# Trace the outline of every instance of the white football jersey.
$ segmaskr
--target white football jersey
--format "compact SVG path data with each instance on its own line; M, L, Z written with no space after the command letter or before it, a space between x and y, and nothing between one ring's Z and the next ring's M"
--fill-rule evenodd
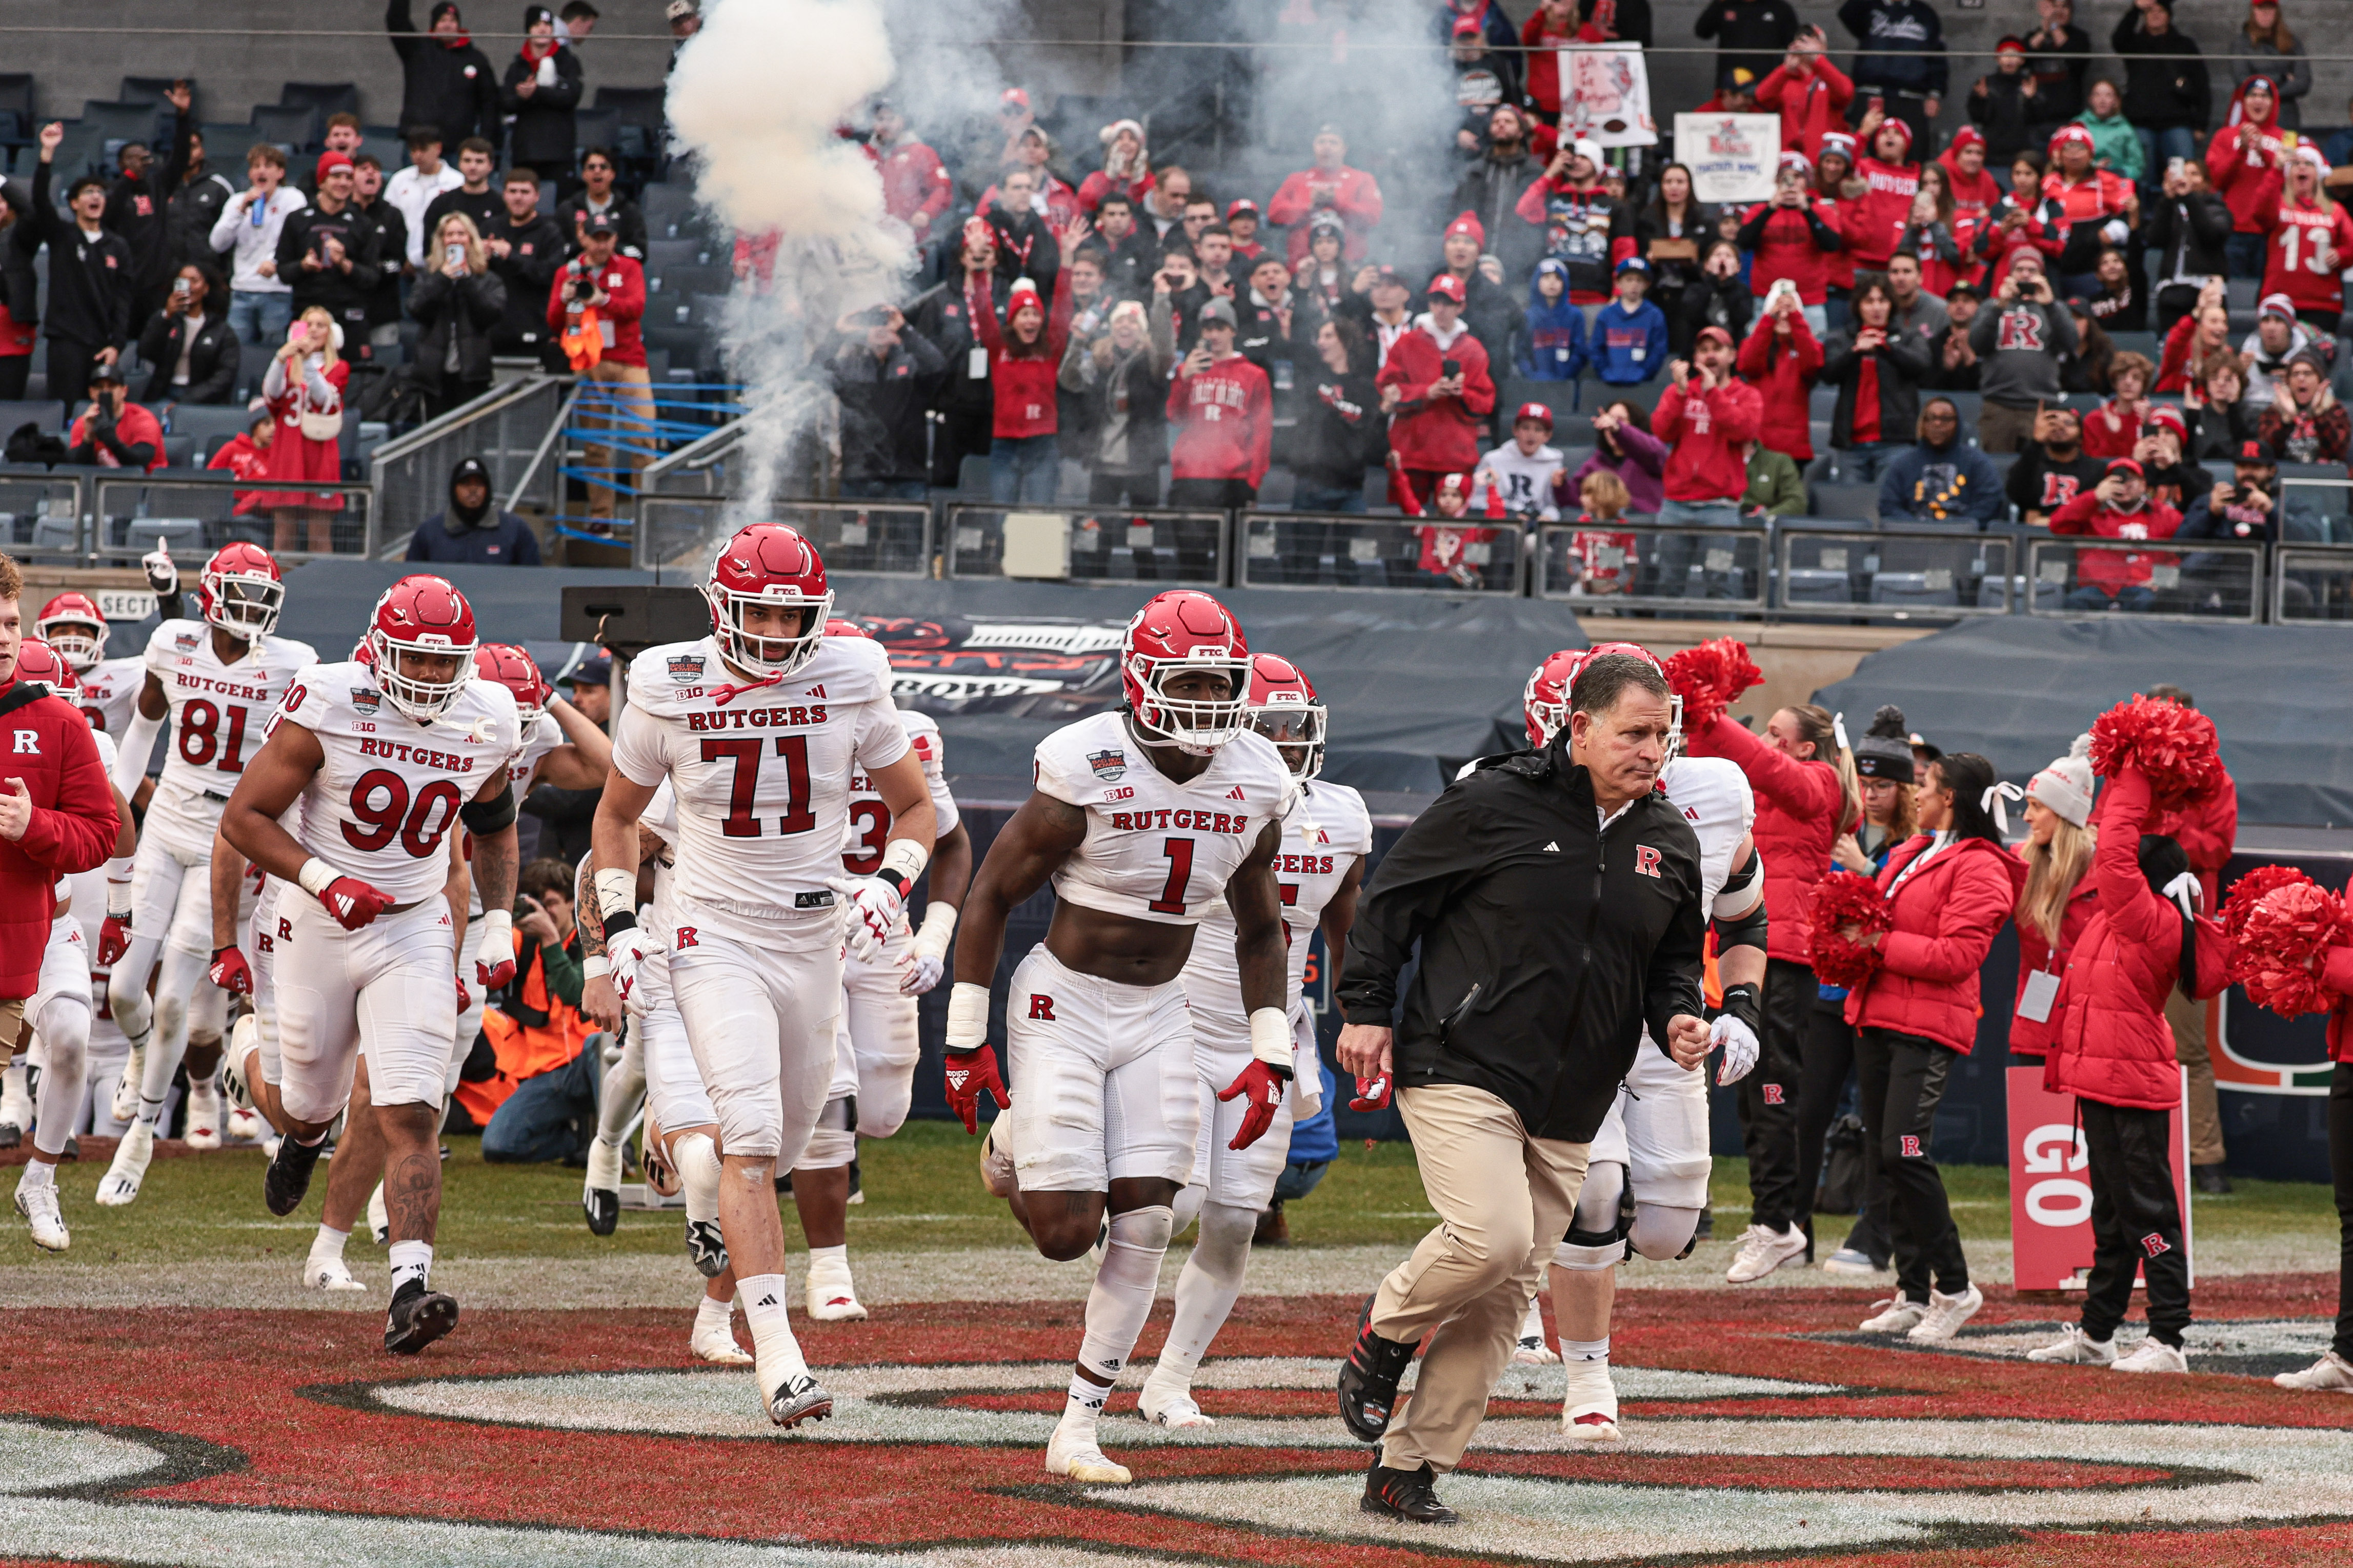
M1035 750L1035 786L1040 793L1085 811L1086 837L1052 877L1056 899L1088 908L1161 923L1196 925L1222 904L1224 886L1255 846L1265 824L1279 818L1296 785L1272 743L1251 731L1216 750L1203 773L1182 784L1159 773L1128 728L1124 711L1110 711L1072 723L1049 735Z
M1693 828L1698 839L1702 858L1704 908L1711 908L1733 869L1733 858L1742 839L1752 831L1755 811L1753 791L1738 765L1725 759L1678 756L1668 763L1662 775L1664 792Z
M1300 786L1282 818L1282 842L1275 865L1282 905L1287 972L1284 1010L1294 1014L1301 1004L1311 941L1324 910L1338 893L1352 865L1370 852L1372 831L1368 812L1358 792L1347 786L1309 780ZM1192 1009L1211 1014L1233 1029L1246 1028L1247 1010L1242 1004L1234 920L1222 896L1201 921L1182 976Z
M301 824L294 835L307 852L380 889L402 906L438 894L448 878L446 836L459 829L459 808L478 796L518 747L520 722L512 694L502 685L479 679L470 680L447 711L428 726L402 715L382 694L370 667L354 662L311 665L297 674L278 717L300 724L318 737L325 760L302 793Z
M848 836L842 858L843 868L851 875L870 876L879 869L892 824L892 812L872 788L862 768L851 775ZM924 713L901 709L898 713L910 745L921 763L935 815L935 843L952 832L960 820L957 806L944 781L944 743L936 721Z
M523 727L522 743L509 764L509 778L519 806L529 787L529 782L539 764L548 753L566 741L554 717L543 709L533 721ZM479 920L485 912L479 881L470 878L469 923ZM470 844L467 852L470 860Z
M178 618L163 621L151 637L144 658L144 671L156 677L164 691L171 727L165 760L154 798L154 808L216 824L245 766L258 752L296 672L317 662L316 653L308 645L271 636L256 639L234 663L223 664L216 655L211 627L203 621Z
M77 690L58 692L80 708L96 732L120 738L127 730L144 683L148 667L145 658L134 656L100 661L79 678Z
M798 910L830 908L848 833L851 775L895 763L910 747L891 697L889 659L881 645L865 638L825 638L811 662L787 680L747 689L734 683L713 638L652 647L634 658L612 764L625 777L648 788L670 779L678 796L679 831L673 899L711 931L751 942L765 941L774 921Z

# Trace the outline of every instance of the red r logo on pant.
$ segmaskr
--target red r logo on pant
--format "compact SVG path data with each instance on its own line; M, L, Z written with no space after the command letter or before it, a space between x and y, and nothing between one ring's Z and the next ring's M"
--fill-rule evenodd
M1783 1085L1767 1082L1760 1086L1764 1103L1770 1105L1779 1105L1787 1103Z
M1056 1021L1051 996L1040 994L1033 994L1030 999L1029 1016L1031 1020Z
M2160 1233L2150 1233L2143 1237L2140 1244L2143 1247L2147 1256L2151 1258L2172 1250Z
M1900 1135L1900 1153L1902 1157L1910 1158L1921 1157L1923 1153L1920 1139L1915 1135Z
M676 931L674 949L681 950L698 946L697 928L690 927L679 927Z

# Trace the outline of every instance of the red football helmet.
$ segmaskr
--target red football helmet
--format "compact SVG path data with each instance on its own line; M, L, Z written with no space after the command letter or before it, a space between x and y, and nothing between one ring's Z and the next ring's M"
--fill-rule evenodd
M203 617L209 624L247 641L268 635L274 629L283 600L284 585L280 567L269 552L251 542L233 542L213 554L198 575L198 594Z
M378 685L396 710L421 723L429 723L445 712L475 675L474 656L478 644L473 614L465 598L445 578L416 574L397 581L377 602L367 638ZM412 662L422 658L445 658L457 655L455 668L438 679L416 674Z
M1138 611L1125 629L1122 662L1123 688L1135 730L1149 740L1174 744L1188 754L1206 755L1237 737L1248 726L1251 665L1244 634L1227 608L1208 594L1196 590L1175 590L1156 595ZM1202 670L1226 678L1229 695L1222 699L1173 699L1165 689L1170 679Z
M350 656L351 660L371 668L375 666L375 656L371 644L373 633L364 633L362 638L355 645Z
M1282 657L1261 652L1251 658L1248 700L1250 722L1254 731L1278 745L1293 777L1305 782L1319 775L1324 763L1327 713L1305 673Z
M813 546L794 529L778 523L759 523L739 530L718 552L706 590L715 638L727 660L747 673L766 677L787 677L807 665L819 650L833 604L822 561ZM797 636L754 636L742 626L745 609L753 605L806 610L802 631Z
M871 634L857 622L836 617L827 620L824 626L824 635L828 637L853 637L871 639Z
M69 695L78 691L79 684L74 673L52 645L40 638L27 637L19 641L16 667L16 679L42 683L55 689L61 688Z
M543 711L553 689L527 651L517 645L482 644L473 654L476 676L504 686L514 695L523 727L528 730Z
M1664 674L1663 665L1649 649L1630 642L1616 641L1597 645L1586 650L1561 650L1548 657L1532 674L1524 693L1524 720L1531 746L1541 751L1568 721L1570 697L1576 676L1591 659L1609 654L1641 658ZM1672 717L1668 752L1670 758L1681 751L1682 699L1670 695Z
M43 607L34 624L35 631L76 674L86 673L101 659L109 628L105 616L92 598L79 592L67 592L52 597Z

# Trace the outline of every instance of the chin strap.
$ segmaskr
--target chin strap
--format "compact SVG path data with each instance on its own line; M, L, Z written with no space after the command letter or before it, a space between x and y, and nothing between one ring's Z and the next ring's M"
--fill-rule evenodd
M735 697L778 684L783 679L783 672L779 670L771 672L759 679L745 684L721 686L712 689L711 694L715 703L723 707Z

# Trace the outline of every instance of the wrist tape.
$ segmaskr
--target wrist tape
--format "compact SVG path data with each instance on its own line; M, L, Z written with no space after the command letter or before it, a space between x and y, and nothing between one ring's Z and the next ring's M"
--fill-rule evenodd
M927 906L923 921L914 936L913 946L919 955L934 958L943 957L950 944L958 917L957 908L934 897Z
M1249 1018L1251 1051L1254 1058L1286 1079L1293 1075L1294 1058L1294 1042L1287 1016L1281 1008L1261 1007L1252 1011Z
M305 890L316 897L322 896L326 887L342 876L341 872L319 858L311 857L305 861L298 875L298 884Z
M952 1051L969 1051L986 1045L990 995L989 986L972 983L957 982L950 995L945 1033L945 1047Z

